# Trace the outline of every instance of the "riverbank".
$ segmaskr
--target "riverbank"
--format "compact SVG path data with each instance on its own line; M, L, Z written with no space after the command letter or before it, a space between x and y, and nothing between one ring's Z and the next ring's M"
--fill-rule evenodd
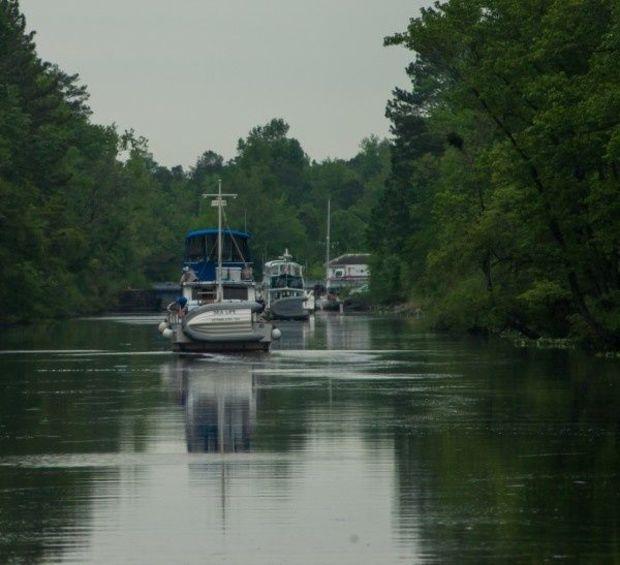
M608 358L620 358L620 351L606 349L602 347L596 347L595 344L574 338L545 336L535 337L529 337L513 330L495 330L491 328L474 327L466 329L449 328L440 326L426 316L422 308L418 303L408 302L388 305L370 304L367 311L378 315L386 315L404 318L412 318L425 321L429 328L440 333L451 334L491 336L510 341L514 347L522 349L532 348L554 350L581 350L589 353L597 357Z
M423 318L423 313L422 309L418 304L412 303L398 303L400 304L388 305L372 305L368 308L370 312L381 315L393 315L401 317L410 317L418 319Z

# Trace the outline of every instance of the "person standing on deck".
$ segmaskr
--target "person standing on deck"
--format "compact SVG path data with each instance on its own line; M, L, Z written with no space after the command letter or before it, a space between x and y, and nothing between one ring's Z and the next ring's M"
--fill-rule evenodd
M186 283L190 283L195 282L198 280L196 273L191 267L185 266L180 280L180 284L183 285Z
M188 301L186 297L180 296L174 301L169 304L166 309L169 313L175 313L179 318L183 318L187 313L187 303Z

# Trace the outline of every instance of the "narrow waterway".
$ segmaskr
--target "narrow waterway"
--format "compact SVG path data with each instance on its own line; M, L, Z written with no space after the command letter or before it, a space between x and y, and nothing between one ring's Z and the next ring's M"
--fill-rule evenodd
M269 355L190 357L174 356L156 330L157 317L85 319L4 330L0 338L0 563L129 563L376 564L431 562L520 561L534 563L561 559L601 562L620 561L620 366L617 361L593 358L576 352L513 349L509 344L425 333L412 321L357 316L319 315L311 323L282 323L283 338Z

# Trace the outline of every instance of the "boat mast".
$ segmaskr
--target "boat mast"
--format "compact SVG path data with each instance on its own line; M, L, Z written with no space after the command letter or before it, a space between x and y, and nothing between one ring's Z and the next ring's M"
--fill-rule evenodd
M203 197L209 197L213 198L211 205L218 208L218 235L217 239L218 255L218 265L216 271L216 278L217 282L216 289L216 302L221 302L223 298L222 267L222 251L223 247L222 228L222 223L223 207L226 206L226 200L222 199L225 197L236 198L237 194L222 194L222 180L218 179L218 194L203 194Z
M331 200L332 199L328 198L327 215L327 226L326 249L325 277L326 276L325 282L325 286L326 292L328 291L329 277L330 248L330 239L331 223L330 219L331 211Z
M217 201L218 213L218 235L217 239L218 249L218 266L216 276L217 274L217 290L216 301L221 302L223 298L222 273L222 208L223 204L222 195L222 183L221 179L218 179L218 197Z

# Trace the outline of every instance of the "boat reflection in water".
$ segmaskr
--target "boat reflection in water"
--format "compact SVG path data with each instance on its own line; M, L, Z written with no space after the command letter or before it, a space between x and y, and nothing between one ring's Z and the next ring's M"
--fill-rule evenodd
M233 363L229 364L212 362L208 360L186 359L176 359L171 368L178 386L179 400L185 407L187 451L191 453L211 452L222 453L247 452L251 451L251 440L256 418L256 398L251 364Z
M366 323L360 323L360 320L366 321L363 316L344 316L336 313L326 312L321 314L322 321L325 325L325 336L327 348L337 350L363 350L372 349L371 330L370 324Z

